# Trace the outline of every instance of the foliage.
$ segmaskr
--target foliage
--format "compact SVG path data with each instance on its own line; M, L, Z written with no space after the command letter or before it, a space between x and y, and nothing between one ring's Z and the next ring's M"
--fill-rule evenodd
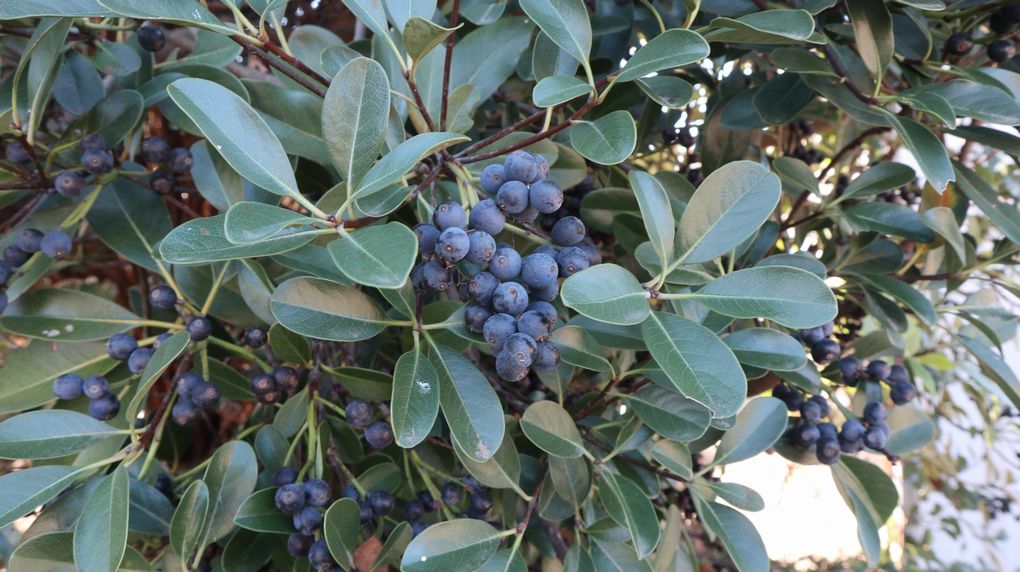
M744 572L770 569L766 547L745 512L765 504L752 487L719 480L725 466L773 451L799 463L830 465L870 566L889 565L878 534L901 500L882 463L917 456L952 403L946 388L964 386L994 432L1003 403L1020 407L1020 383L1001 355L1017 324L1008 305L1020 290L1001 269L1017 261L1020 221L1008 160L1020 153L1020 138L1001 126L1020 125L1020 81L1011 40L1020 22L1018 5L920 0L699 1L463 0L222 1L36 0L0 4L4 59L0 122L6 151L0 167L2 318L8 341L0 383L0 457L18 462L0 481L0 527L35 514L6 559L11 569L284 569L521 570L679 570L722 557Z

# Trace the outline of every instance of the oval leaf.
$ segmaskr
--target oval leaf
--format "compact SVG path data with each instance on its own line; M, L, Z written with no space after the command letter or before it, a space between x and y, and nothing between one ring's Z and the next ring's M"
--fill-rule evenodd
M613 264L600 264L573 275L565 280L560 293L564 304L582 314L597 321L621 325L632 325L641 323L649 315L648 295L634 276L624 268Z
M833 319L837 313L836 299L829 287L817 276L799 268L776 266L768 266L743 269L717 278L690 297L722 315L738 318L766 318L788 327L801 329L819 326Z
M272 297L271 308L279 323L296 333L319 339L338 341L356 341L373 337L384 330L386 317L374 301L358 289L319 278L299 277L289 280L278 286Z
M525 435L537 446L551 455L566 458L575 458L581 456L585 453L580 434L572 418L560 405L552 401L539 401L530 405L525 412L520 421L521 428Z
M402 355L395 365L390 406L390 416L396 442L400 447L411 448L423 441L428 435L435 423L439 408L439 379L437 371L416 346L413 350Z

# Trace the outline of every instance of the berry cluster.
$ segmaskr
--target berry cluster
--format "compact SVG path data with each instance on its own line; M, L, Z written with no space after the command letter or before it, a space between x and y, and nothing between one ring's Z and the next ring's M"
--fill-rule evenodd
M258 402L264 404L272 404L280 402L283 398L296 392L300 383L299 373L291 366L281 365L274 368L271 372L267 373L257 370L250 380L250 387L254 393Z
M185 373L177 380L176 387L179 398L172 408L171 415L175 423L179 425L188 425L196 421L201 414L201 409L215 409L219 404L222 392L218 385L205 379L201 374L193 370Z
M473 477L469 476L463 478L460 483L449 481L443 484L440 490L442 503L454 511L461 511L465 517L480 520L487 520L493 504L492 498L487 488L483 486ZM468 492L466 506L462 507L464 496L464 491Z
M59 399L70 400L84 396L89 398L88 410L90 415L96 419L105 421L113 418L119 413L121 405L119 398L111 392L110 383L105 377L98 375L90 376L84 379L76 373L67 373L56 378L53 383L53 392Z
M802 330L793 336L797 338L809 348L813 360L817 363L822 365L827 364L840 356L842 350L840 344L831 338L834 330L834 325L831 321L825 325L805 330Z
M157 136L150 136L142 140L140 154L140 158L147 163L156 165L157 169L152 174L149 180L150 188L158 194L169 194L174 191L176 183L175 175L189 172L193 164L193 159L189 150L183 147L171 148L166 140Z
M49 257L55 259L63 258L69 255L73 248L73 242L71 238L65 231L58 229L45 233L33 228L23 229L18 236L15 244L7 246L3 251L2 260L0 260L0 288L5 287L17 269L27 263L32 254L40 252ZM8 301L6 290L0 290L0 313L6 308Z
M1016 54L1016 49L1013 37L1020 24L1020 3L1014 3L999 7L989 18L988 26L993 35L1000 38L987 43L986 54L989 60L1000 64L1008 62L1013 59ZM949 36L944 45L944 50L948 55L958 57L965 56L972 50L976 43L970 32L958 32Z
M348 485L341 493L341 498L349 498L357 502L360 508L360 521L362 525L368 524L375 518L384 518L392 512L396 505L396 497L388 491L382 490L365 491L364 497L354 485ZM417 518L421 518L424 513L425 507L421 506L422 511ZM412 513L418 508L411 508ZM404 511L408 511L407 504Z
M287 547L288 553L297 558L308 558L314 570L326 572L337 568L337 564L330 553L321 531L324 517L322 512L332 499L329 484L321 479L309 479L300 484L297 483L298 473L293 467L283 466L274 474L274 482L278 487L274 498L275 506L281 513L291 516L296 532L288 536Z
M394 436L391 425L383 420L373 421L375 406L363 400L352 400L345 406L345 417L349 424L358 429L363 429L365 440L372 447L376 449L383 449L391 445L394 441Z
M890 397L895 405L903 405L917 398L917 389L910 380L909 371L902 365L890 365L883 360L872 360L865 367L860 360L852 356L841 359L838 365L844 382L847 386L855 386L862 380L882 381L890 385Z

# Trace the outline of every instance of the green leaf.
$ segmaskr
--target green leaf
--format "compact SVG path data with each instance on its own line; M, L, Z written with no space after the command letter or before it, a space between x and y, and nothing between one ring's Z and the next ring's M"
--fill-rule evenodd
M942 123L948 129L955 129L957 124L955 113L953 108L945 98L935 93L915 93L907 96L900 97L901 101L917 110L928 114Z
M370 30L376 34L384 36L388 34L389 28L384 7L383 6L381 0L342 0L344 5Z
M456 519L435 524L429 527L410 542L401 560L400 567L403 572L468 572L476 570L489 559L499 546L501 534L485 521L472 519Z
M611 365L605 357L601 345L583 327L568 325L555 329L549 339L559 348L562 361L573 366L600 372L607 372L611 370Z
M636 393L628 394L626 399L637 415L647 426L663 437L683 442L693 441L704 434L712 421L712 412L700 403L676 393L654 385L649 385L642 388Z
M928 181L939 194L944 191L950 182L956 180L952 164L945 148L939 138L923 125L911 119L899 116L882 108L877 108L882 112L914 157Z
M690 102L693 96L693 86L688 82L680 78L671 76L654 76L636 80L637 84L646 95L657 103L670 109L682 109Z
M28 292L9 305L0 321L0 326L12 333L28 337L53 341L88 341L104 339L134 327L141 318L114 302L82 291L66 289L47 288Z
M638 79L658 71L680 67L697 62L709 56L710 49L708 43L698 33L688 30L676 28L666 31L653 38L634 53L614 81L619 82L625 82Z
M395 222L384 224L374 225L351 232L344 232L341 238L330 242L327 249L340 271L351 280L357 283L378 288L391 289L398 288L404 285L413 266L418 258L418 242L416 234L403 224Z
M521 57L530 44L534 28L533 24L523 17L503 17L491 24L476 29L457 41L452 60L452 67L450 75L450 86L471 85L477 94L478 102L487 100L514 72ZM441 85L442 65L437 65L438 76ZM439 103L442 97L440 88L434 101ZM505 139L497 143L501 145L510 142ZM430 56L437 56L441 50L436 50ZM550 163L554 162L551 157L547 157ZM499 49L491 48L499 45ZM433 117L439 116L436 112Z
M966 245L965 240L957 222L954 212L949 207L932 207L921 214L922 222L942 237L945 241L954 251L960 260L966 260Z
M765 501L756 491L744 485L738 483L716 482L708 481L700 477L689 485L698 490L699 494L705 498L721 498L738 509L755 512L763 510L765 506Z
M981 367L981 371L995 382L998 387L1002 392L1016 407L1020 407L1020 380L1008 364L987 345L983 342L965 335L959 335L955 337L977 359Z
M591 93L591 86L582 79L575 76L549 76L542 79L536 84L532 93L534 104L540 107L552 107Z
M575 458L583 455L585 451L580 434L575 423L569 414L558 403L551 401L538 401L530 405L526 410L520 421L521 429L531 442L550 455L567 458Z
M392 425L396 443L402 448L412 448L423 441L428 435L436 421L439 409L439 377L435 369L417 347L399 357L394 369L390 406L390 420Z
M236 245L246 245L275 240L280 240L304 233L309 233L314 237L319 229L313 226L317 220L303 215L292 210L263 203L245 201L231 205L225 216L224 223L224 237L230 242Z
M229 35L235 34L237 31L221 21L203 5L198 5L190 0L162 0L158 2L144 2L140 3L133 0L98 0L101 5L120 15L139 20L155 20L171 22L185 26L204 28L219 33Z
M861 279L889 295L907 307L919 318L927 324L934 324L937 320L936 311L931 301L925 295L904 282L891 277L872 275L860 277Z
M664 439L656 442L653 446L651 451L654 458L665 468L688 480L693 478L693 462L691 453L686 445L673 441Z
M734 161L712 172L698 188L684 212L679 224L679 235L681 258L685 263L707 262L721 256L746 240L767 220L778 203L781 193L781 184L778 177L760 165L750 161Z
M311 358L311 351L309 342L305 337L295 333L278 324L274 324L269 330L268 335L270 346L277 358L286 362L302 364L307 363Z
M755 91L752 100L754 110L763 122L775 125L787 123L799 115L815 96L815 92L806 86L799 74L793 73L785 73L774 77Z
M130 491L130 501L128 531L165 537L169 535L170 522L174 507L164 494L145 482L132 478L129 485Z
M354 367L333 368L330 372L336 379L348 392L353 398L371 401L384 401L390 398L392 393L392 377L386 373L370 369Z
M474 24L480 26L490 24L498 20L505 10L507 2L507 0L462 0L461 9L461 14L468 20Z
M857 518L858 522L858 535L871 566L876 566L880 556L880 548L877 531L888 519L898 503L898 493L894 483L882 469L870 463L845 455L839 464L832 466L832 474L838 490Z
M11 570L54 571L67 572L83 569L75 565L73 549L73 532L56 531L34 536L20 543L10 556L8 563ZM151 572L153 569L141 553L129 545L118 570L122 572Z
M345 497L333 503L325 513L323 524L323 534L331 553L338 563L350 569L353 560L353 555L359 544L360 516L360 509L356 501Z
M203 531L203 544L208 544L221 539L234 529L233 517L249 495L254 491L257 479L257 463L254 451L245 441L230 441L222 446L214 453L202 479L208 487L209 495L209 506L205 529Z
M957 79L945 82L928 83L900 94L907 97L919 94L935 94L945 99L955 111L957 116L969 117L990 123L1013 124L1020 123L1020 104L1010 92L995 86L962 79Z
M737 416L736 424L722 436L713 461L713 465L730 464L751 458L772 446L782 435L787 426L787 410L785 405L777 399L770 397L760 397L751 400Z
M406 28L410 21L416 19L422 19L427 20L432 17L436 9L437 4L437 0L384 0L385 10L390 19L398 30L406 33ZM406 36L405 38L405 48L406 46Z
M713 411L715 417L729 417L738 411L745 398L747 387L743 371L730 349L710 330L692 321L675 315L662 312L653 312L641 325L641 331L652 356L669 379L681 394L706 406Z
M520 0L520 6L529 18L535 22L548 37L573 58L587 67L592 41L591 23L586 9L582 0Z
M504 438L505 429L501 402L490 384L468 359L459 352L444 346L434 345L429 357L439 376L440 384L440 405L454 442L462 452L475 461L484 462L495 454Z
M16 3L6 3L0 7L0 20L12 20L48 16L58 16L69 17L73 16L92 17L107 17L113 14L96 0L68 0L55 4L45 0L24 0Z
M639 559L634 549L626 543L595 540L591 545L591 555L590 559L596 571L601 572L652 572L648 561Z
M565 305L596 321L620 325L633 325L643 322L649 313L648 295L634 276L624 268L613 264L599 264L571 276L563 282L560 294Z
M402 31L405 49L412 60L416 62L420 60L433 49L440 44L461 25L454 28L446 28L427 20L430 15L422 17L415 16L408 19Z
M590 464L583 458L567 458L551 456L547 459L549 466L548 472L552 484L558 496L575 508L580 507L587 498L592 486L592 474Z
M0 371L0 413L9 413L37 407L55 399L52 390L52 382L57 376L74 371L83 377L106 374L118 363L108 357L104 342L63 344L55 345L39 340L9 355Z
M465 136L456 133L438 132L430 132L417 135L403 142L373 165L361 180L359 185L353 196L358 199L384 189L408 172L421 160L445 148L467 140Z
M346 65L333 79L325 96L322 117L322 132L333 164L344 179L349 190L355 188L375 161L382 147L390 105L389 84L385 71L380 64L368 58L359 57Z
M55 497L77 479L81 468L59 465L32 467L9 473L0 478L0 527L4 527L19 519Z
M406 522L401 522L394 527L383 544L372 566L373 570L386 565L399 566L400 560L402 555L413 538L413 531L410 524Z
M807 271L815 275L824 280L827 276L827 267L812 254L802 251L795 253L781 253L770 256L758 262L755 266L759 267L770 266L785 266L797 268Z
M704 500L695 494L695 504L706 528L720 539L737 568L741 572L767 572L770 566L768 556L763 542L759 534L749 519L737 510L721 504Z
M676 230L676 224L671 207L669 198L663 185L654 177L644 172L638 171L632 171L629 175L629 181L639 205L643 222L652 246L664 267L671 261L673 256Z
M645 493L631 480L617 475L605 469L600 474L599 497L611 518L619 525L627 528L639 559L647 558L659 543L660 537L659 521L654 508Z
M806 362L806 355L802 344L788 334L769 328L752 327L736 331L724 337L723 341L729 346L740 363L751 366L776 371L794 371L804 366Z
M893 57L894 47L893 21L889 10L883 0L856 0L847 4L847 8L856 39L856 45L862 60L875 79L876 84L880 84L881 80Z
M155 245L171 231L171 222L164 200L156 194L137 186L122 178L118 178L103 188L87 215L89 226L106 245L132 262L154 272L159 272L159 258L155 251Z
M958 175L956 188L977 205L986 216L1015 244L1020 244L1020 209L1004 201L1000 200L998 192L976 173L958 162L954 166Z
M82 570L115 572L119 567L124 556L128 536L129 482L127 470L122 465L100 483L85 505L74 529L73 550L75 564Z
M817 194L819 191L818 186L818 182L815 177L809 166L802 161L792 157L783 156L774 159L772 165L773 169L777 172L783 182L798 190L809 191Z
M890 454L900 456L923 447L932 441L935 435L935 425L929 415L914 406L899 406L891 409L888 418L888 425L891 431L887 444L886 449Z
M837 306L835 297L827 285L817 276L799 268L775 266L742 269L722 276L708 283L704 288L688 296L718 313L735 318L766 318L791 328L809 328L824 324L836 316Z
M851 180L843 194L843 198L857 198L877 195L907 185L915 180L916 174L912 167L899 163L885 162L872 166L858 176Z
M783 47L772 50L771 55L771 60L774 65L786 71L801 74L829 76L835 77L835 72L825 59L804 48Z
M290 534L294 532L294 525L291 517L279 511L275 505L275 497L277 486L257 491L246 498L233 516L233 522L242 528L259 532L283 534Z
M185 331L179 331L161 343L155 351L140 376L136 391L124 411L124 418L129 423L134 423L137 414L141 406L148 397L148 392L164 372L185 350L190 342L190 334Z
M209 491L204 481L196 480L191 483L182 496L172 518L170 528L170 540L173 551L185 561L190 561L193 554L198 550L202 548L206 525L209 506Z
M302 200L292 168L282 145L264 120L247 102L227 88L210 81L192 78L185 78L174 82L166 88L172 100L182 109L229 164L243 177L259 187L276 194Z
M163 259L170 263L182 265L200 265L237 259L274 255L290 251L305 245L315 237L310 234L301 234L293 236L284 236L245 245L236 245L227 240L224 229L225 215L220 214L212 217L193 219L173 229L160 244L159 251Z
M356 341L373 337L381 332L386 326L386 316L374 301L360 290L323 279L310 277L297 277L280 284L273 294L271 305L273 313L283 326L296 333L318 339L338 341Z
M142 95L135 91L125 89L116 92L107 97L97 104L85 118L85 127L89 132L102 136L106 142L111 145L121 140L138 123L144 108Z
M59 457L80 451L92 443L117 434L117 429L103 422L78 412L54 409L28 412L9 418L0 423L0 458L11 459L43 459Z
M627 159L634 150L637 142L637 129L633 118L629 112L624 110L618 110L609 113L593 121L576 120L570 130L570 145L588 160L605 165L612 165L620 163Z
M799 44L809 39L814 31L814 20L811 14L805 10L793 9L776 9L753 12L738 18L716 17L710 24L710 30L703 35L709 42L722 42L742 44Z
M76 51L69 51L65 57L63 62L58 71L53 87L53 97L61 106L73 115L83 115L94 107L105 95L102 79L89 59Z
M455 447L455 452L458 458L462 462L469 473L485 486L495 488L517 488L520 480L521 472L520 458L513 439L504 438L495 454L483 463L479 463L473 460L461 451L459 447Z
M917 212L907 206L894 203L878 202L860 203L842 212L850 222L859 229L886 233L926 243L931 242L935 239L934 234L931 229L924 224Z

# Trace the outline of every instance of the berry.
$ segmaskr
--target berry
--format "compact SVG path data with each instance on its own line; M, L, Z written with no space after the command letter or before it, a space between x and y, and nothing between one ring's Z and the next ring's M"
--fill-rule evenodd
M999 7L990 17L988 23L990 28L996 35L1003 36L1008 34L1015 30L1020 21L1020 4L1015 3Z
M544 315L535 311L525 311L518 319L517 329L520 332L527 335L536 340L542 340L549 336L550 330L550 326Z
M855 419L848 419L843 425L840 431L840 437L848 441L858 441L863 438L865 432L865 428L860 422Z
M128 359L128 367L131 372L135 374L141 374L145 369L154 353L152 349L146 348L138 348L131 353Z
M445 291L449 286L450 278L448 269L436 260L432 260L421 266L423 282L428 289L436 292Z
M197 421L201 414L200 409L193 404L189 399L184 398L175 404L171 411L171 415L175 423L181 426L189 425Z
M973 47L973 41L970 33L960 32L951 35L947 40L945 44L945 50L948 54L956 56L962 56L969 52Z
M254 348L262 347L269 338L265 329L257 326L253 326L245 329L245 330L242 336L242 343L247 346Z
M792 431L792 438L794 443L802 447L811 447L819 439L820 433L816 425L805 423L803 423L796 426Z
M297 484L287 484L279 488L275 494L274 501L275 505L280 512L291 515L297 514L305 505L305 494L302 486Z
M371 506L366 499L361 499L357 501L360 508L360 521L362 525L369 523L373 519L374 515Z
M917 397L917 391L913 384L908 381L898 381L892 384L890 396L895 405L903 405L913 400Z
M116 395L110 394L99 398L91 400L88 405L89 415L98 420L105 421L112 419L117 416L120 410L120 402Z
M546 181L542 180L532 184L529 191L529 201L531 206L535 207L538 212L547 214L556 212L562 206L564 198L563 192L557 184L551 181Z
M910 378L907 370L904 366L896 364L891 366L889 374L886 381L893 384L904 382L909 382Z
M168 310L174 308L177 302L177 296L173 289L167 285L158 285L151 290L149 294L149 301L153 308L161 310Z
M337 565L330 553L325 540L320 538L313 543L309 549L308 554L308 559L312 566L312 568L318 572L329 572Z
M801 404L800 408L801 418L807 421L816 422L820 420L823 417L822 408L816 401L809 399Z
M305 495L305 501L306 505L314 507L322 507L329 503L331 496L331 492L328 483L320 479L309 479L304 482L303 487Z
M481 264L487 262L492 259L495 254L496 248L496 243L494 238L489 234L483 231L475 230L471 230L468 234L470 244L468 252L465 258L469 262L476 264Z
M3 261L15 268L19 267L28 261L30 254L15 245L8 245L3 252Z
M40 241L40 249L46 256L56 259L66 257L71 253L73 245L71 237L67 233L62 230L55 230L46 233Z
M498 351L502 349L507 338L517 331L517 320L511 315L504 313L498 313L491 316L485 323L483 327L483 337L493 350Z
M112 358L116 360L123 361L127 360L132 352L138 347L136 340L131 335L120 333L122 334L116 334L109 339L106 346L108 354Z
M192 371L185 372L178 380L176 385L177 391L181 396L190 397L193 393L196 386L201 383L204 383L205 381L201 374L197 371L191 370Z
M86 377L82 385L82 392L84 396L90 399L98 399L110 394L110 385L107 379L101 376L95 375Z
M418 500L412 500L405 503L404 509L405 519L412 522L420 519L424 514L426 509L423 503Z
M816 443L816 457L820 463L827 465L832 465L838 462L840 458L841 448L838 438L834 437L826 437L819 439Z
M263 373L258 373L250 379L250 386L253 392L257 395L265 395L276 391L275 381L271 375Z
M884 425L874 425L868 428L865 433L863 438L864 444L867 448L875 450L880 450L884 449L888 440L888 428Z
M175 186L175 178L172 173L162 169L154 172L149 179L149 185L153 192L162 195L167 195L173 193Z
M586 232L585 224L579 218L572 216L567 216L556 222L550 234L550 238L554 244L564 247L576 245L584 239Z
M158 349L163 342L173 336L170 332L164 332L156 337L153 344L153 347Z
M568 247L561 250L557 255L556 260L559 270L559 274L564 277L568 277L589 267L589 262L587 254L584 250L578 247Z
M14 273L14 269L6 262L0 260L0 285L6 284L10 279Z
M362 400L355 400L348 403L345 409L346 421L355 427L360 428L365 427L371 423L374 412L373 406L367 402Z
M555 258L543 253L533 253L523 258L521 269L521 278L524 284L530 287L539 289L548 288L551 284L555 284L559 273L559 268Z
M1008 40L997 40L990 43L987 48L987 55L990 60L999 63L1004 63L1010 61L1016 55L1016 50L1012 41Z
M112 153L104 149L86 149L81 156L81 165L89 174L104 174L110 172L113 167L114 159Z
M298 476L298 471L296 468L289 466L281 466L274 474L273 480L275 485L279 487L290 484L293 484L296 480Z
M799 391L781 383L773 388L772 392L772 396L782 401L786 404L788 411L798 411L803 403L803 398Z
M395 498L391 493L384 491L373 491L367 494L367 500L372 509L374 516L381 517L388 515L394 507L395 503Z
M204 380L194 385L191 392L191 400L197 407L205 409L210 409L214 408L218 405L222 395L220 388L216 384Z
M867 367L867 373L872 379L879 380L887 380L891 372L891 368L888 363L882 360L874 360L869 363Z
M602 263L602 255L597 245L592 242L590 238L587 238L574 246L584 251L588 256L589 266L593 266Z
M538 341L532 363L532 368L540 372L552 371L558 367L560 362L560 351L557 345L548 341Z
M206 339L211 335L212 329L212 324L205 316L195 316L188 319L185 328L189 334L192 341L201 341Z
M166 140L157 136L151 136L143 139L141 143L140 157L147 163L164 163L169 159L170 153L170 147Z
M850 356L841 359L838 366L845 384L852 387L857 385L859 375L861 371L861 363L858 358Z
M364 432L366 440L371 447L378 449L382 449L391 445L394 441L394 436L390 424L384 421L376 421L367 427Z
M462 501L463 491L459 485L451 481L444 484L441 488L441 500L444 505L449 506L458 505Z
M533 356L537 349L536 341L530 336L524 333L517 332L513 334L506 339L502 352L509 354L511 359L520 364L526 367L530 366L533 360Z
M472 277L468 283L468 292L471 298L478 304L488 306L491 302L492 296L500 281L491 273L483 271Z
M500 378L506 381L515 382L522 380L527 376L528 372L529 366L521 363L515 360L512 353L504 350L497 355L495 366L496 371Z
M527 306L529 301L527 292L523 286L515 282L504 282L497 287L493 294L492 303L495 311L514 315L518 315L524 311Z
M99 134L93 133L83 137L80 144L82 151L89 150L107 150L108 145L103 136Z
M74 373L68 373L59 376L54 379L52 386L53 393L60 399L69 400L78 398L83 395L83 379L78 375Z
M321 528L323 521L323 516L321 512L314 507L306 506L297 514L293 516L292 521L295 529L299 530L301 533L310 535Z
M162 28L157 25L149 23L145 23L136 30L136 37L139 44L144 50L151 52L156 52L160 50L164 47L166 42L165 35Z
M451 227L441 232L436 242L435 251L436 255L443 260L450 263L455 263L460 261L467 255L470 248L470 240L464 230L458 227Z
M168 165L173 173L180 174L190 171L193 165L193 158L189 150L183 147L179 147L171 150L168 161Z
M520 273L522 269L522 259L520 255L516 250L509 246L504 245L497 248L494 256L489 262L488 271L498 279L503 281L512 279Z
M282 391L293 391L298 388L300 381L297 370L289 366L278 366L273 369L271 374L274 381L276 389Z
M419 254L422 256L431 256L435 251L435 245L440 232L435 226L427 223L418 223L413 229L418 238L419 248Z
M537 181L545 180L548 176L550 171L550 166L548 162L545 157L539 154L532 154L538 165L539 172Z
M427 490L423 490L418 492L417 496L419 501L421 502L426 512L431 512L438 509L440 507L440 503L434 499L431 493Z
M16 164L27 164L31 162L31 157L25 147L20 142L12 141L5 146L5 158L9 161Z
M550 327L554 325L558 322L558 315L556 309L549 302L539 300L531 302L527 307L526 310L536 312L543 316L546 322Z
M838 431L836 427L833 423L824 422L817 425L820 434L820 438L825 439L836 439L838 436Z
M503 229L505 225L505 215L494 200L490 199L484 199L474 206L470 211L469 222L471 228L485 232L493 236L498 235Z
M540 175L540 171L539 164L534 155L524 150L518 150L510 153L506 158L504 162L504 178L508 181L516 181L529 184L538 179Z
M825 339L826 335L823 328L821 326L813 328L802 330L799 332L802 342L809 347Z
M817 342L811 346L811 354L814 361L819 364L826 364L837 358L841 352L841 348L839 344L833 340L829 339L824 339Z
M17 239L16 245L22 250L29 253L34 253L39 251L41 247L41 240L44 236L42 232L36 229L29 228L22 230Z
M491 195L495 194L501 185L505 182L504 175L504 166L501 164L490 164L484 168L480 176L480 184L484 192Z
M479 490L470 495L468 499L469 509L482 514L487 512L492 508L493 503L489 493L483 490Z
M464 229L467 225L467 219L466 214L462 206L456 202L448 201L437 206L433 213L433 223L440 231L455 227Z
M548 302L554 300L559 293L559 283L552 283L547 288L537 289L531 288L529 297L534 300Z
M529 207L529 188L525 183L515 180L511 180L504 183L499 189L496 196L496 200L500 208L504 211L511 214L517 214L522 213Z
M870 425L879 425L884 424L888 416L887 408L882 402L878 401L868 402L863 411L862 419Z
M469 331L476 333L482 333L484 330L484 325L488 319L494 314L488 307L475 303L469 303L465 308L465 325Z
M71 171L62 171L54 180L54 189L60 194L66 197L75 197L79 195L84 185L84 180L77 172Z
M295 533L288 536L287 544L287 550L290 555L296 558L304 558L308 556L311 547L315 541L314 535Z

